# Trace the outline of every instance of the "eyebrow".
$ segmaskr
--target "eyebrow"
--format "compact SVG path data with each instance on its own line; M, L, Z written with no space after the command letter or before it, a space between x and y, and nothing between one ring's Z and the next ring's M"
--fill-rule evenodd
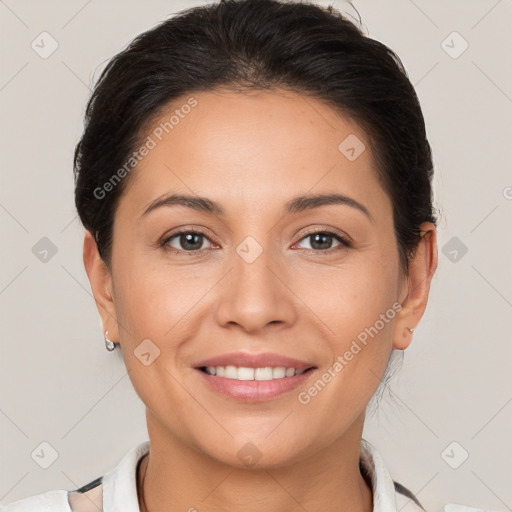
M285 203L283 210L285 214L290 214L297 213L313 209L327 205L344 205L358 210L365 214L373 224L374 220L367 208L356 200L344 195L334 193L332 194L313 194L301 195L294 197ZM226 213L223 207L218 203L205 197L180 194L173 194L164 197L158 198L149 204L149 205L143 213L142 217L154 210L161 207L168 207L176 205L181 205L202 212L221 216L225 216Z

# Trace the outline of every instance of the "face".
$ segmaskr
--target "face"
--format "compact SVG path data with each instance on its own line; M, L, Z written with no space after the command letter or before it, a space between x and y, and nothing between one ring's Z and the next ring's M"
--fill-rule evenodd
M405 318L408 281L400 274L398 249L393 227L391 202L379 183L369 140L359 126L316 100L287 92L238 93L221 91L193 94L197 104L167 132L158 129L189 97L170 106L146 133L155 143L138 165L116 211L113 231L112 270L104 282L108 297L100 310L111 339L119 341L130 379L148 411L148 429L186 445L214 459L234 466L243 464L244 449L265 465L284 465L309 457L361 428L365 409L384 374L392 347L401 348L405 320L413 323L419 319ZM201 197L208 201L194 204L169 199L173 195ZM338 195L336 200L310 200L323 195ZM286 367L305 371L297 375Z

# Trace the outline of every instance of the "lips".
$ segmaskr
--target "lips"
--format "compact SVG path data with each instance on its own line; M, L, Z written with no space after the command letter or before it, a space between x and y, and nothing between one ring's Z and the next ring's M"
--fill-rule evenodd
M202 360L193 365L198 369L207 367L230 366L252 368L277 367L294 368L299 371L317 367L311 362L297 359L273 353L252 354L245 352L238 352L225 354Z
M196 374L210 389L219 393L225 397L239 401L257 403L278 398L282 395L292 392L302 385L313 376L317 367L311 362L272 353L252 354L245 352L239 352L221 355L199 361L195 365ZM280 378L273 378L268 381L268 375L256 375L260 372L267 372L271 369L278 372ZM254 368L254 379L247 380L247 374ZM232 372L238 371L237 379L234 375L226 375L226 372ZM288 372L291 370L290 375L282 375L283 371ZM217 374L218 369L222 369L222 375Z

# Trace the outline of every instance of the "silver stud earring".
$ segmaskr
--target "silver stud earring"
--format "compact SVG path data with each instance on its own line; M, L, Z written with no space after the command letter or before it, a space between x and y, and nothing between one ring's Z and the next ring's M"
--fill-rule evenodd
M108 339L108 329L105 333L104 337L106 349L109 351L113 351L116 347L116 344L112 341Z
M411 333L413 333L415 329L413 328L407 327L408 331Z

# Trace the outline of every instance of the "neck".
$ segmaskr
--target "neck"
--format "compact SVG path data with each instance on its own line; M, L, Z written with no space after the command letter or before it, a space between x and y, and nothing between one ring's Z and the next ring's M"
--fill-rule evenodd
M252 512L266 510L277 512L303 512L307 510L329 510L357 512L371 512L373 508L372 491L359 471L359 453L362 425L354 432L348 433L320 452L293 465L257 470L240 469L225 465L172 438L165 436L151 436L151 452L141 460L137 473L140 512L164 512L209 510L213 512L227 509L239 512Z

